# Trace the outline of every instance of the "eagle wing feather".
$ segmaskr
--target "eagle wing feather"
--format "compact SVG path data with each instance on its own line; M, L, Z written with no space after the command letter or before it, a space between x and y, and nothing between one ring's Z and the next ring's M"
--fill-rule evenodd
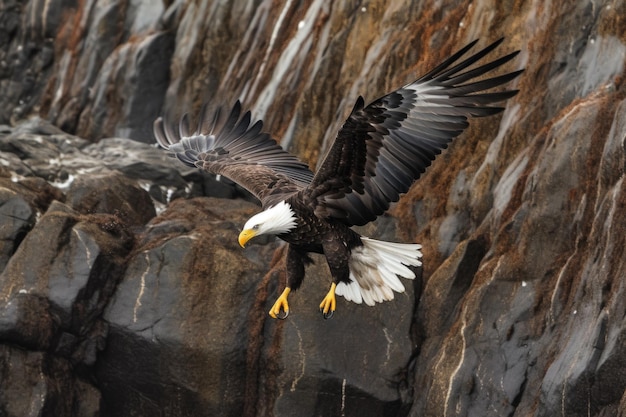
M472 42L417 80L365 106L363 98L359 97L350 115L340 130L309 186L301 192L303 198L314 206L316 215L323 218L335 218L349 225L364 225L385 212L420 176L442 150L468 127L468 118L489 116L501 112L503 107L491 106L515 95L517 91L484 92L509 82L520 74L521 70L479 80L474 80L512 60L520 51L514 52L472 69L468 69L498 46L504 39L500 39L459 63L455 64L477 41Z
M220 108L212 116L204 105L197 128L192 132L188 115L184 115L181 119L177 130L160 118L154 122L154 133L159 145L169 151L170 155L177 158L186 165L200 168L211 173L224 176L239 184L254 195L265 205L270 205L287 194L294 193L308 186L314 176L308 167L296 157L283 149L269 134L262 132L263 122L257 121L251 125L251 115L249 111L241 115L241 103L237 101L230 113L225 118Z

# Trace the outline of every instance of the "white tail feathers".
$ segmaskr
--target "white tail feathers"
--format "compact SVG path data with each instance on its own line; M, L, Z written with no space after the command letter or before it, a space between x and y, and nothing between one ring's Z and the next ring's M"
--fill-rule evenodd
M378 302L388 301L394 299L394 291L401 293L406 290L398 276L408 279L415 279L415 274L409 267L422 266L421 257L421 244L405 244L382 241L361 237L363 245L352 250L350 261L350 283L340 282L336 288L336 294L344 297L345 299L359 304L363 302L371 306Z

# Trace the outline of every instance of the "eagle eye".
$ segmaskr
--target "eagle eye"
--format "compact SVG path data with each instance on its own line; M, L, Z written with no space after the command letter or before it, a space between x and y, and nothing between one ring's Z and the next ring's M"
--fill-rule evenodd
M252 228L254 230L258 230L259 228L259 224L255 224Z

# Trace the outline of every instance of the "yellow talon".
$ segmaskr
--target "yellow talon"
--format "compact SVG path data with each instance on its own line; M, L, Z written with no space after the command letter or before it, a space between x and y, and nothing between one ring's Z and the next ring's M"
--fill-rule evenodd
M330 319L333 315L336 308L336 298L335 294L336 284L332 283L329 291L325 297L320 304L320 311L322 312L325 319Z
M289 311L288 301L287 299L290 292L292 288L286 287L282 293L278 298L269 312L270 316L275 319L280 319L282 320L288 317ZM280 316L281 308L284 312L284 316Z

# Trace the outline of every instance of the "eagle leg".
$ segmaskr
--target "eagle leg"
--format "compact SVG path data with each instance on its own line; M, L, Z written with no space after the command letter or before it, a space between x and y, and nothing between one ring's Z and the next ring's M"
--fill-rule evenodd
M289 308L287 299L291 289L290 287L286 287L274 304L270 310L269 314L272 318L277 319L283 320L287 318L289 314ZM284 315L281 315L281 308L284 312Z
M336 284L333 282L328 293L327 294L320 304L320 310L323 314L324 319L329 319L333 317L336 306L336 298L335 294Z

